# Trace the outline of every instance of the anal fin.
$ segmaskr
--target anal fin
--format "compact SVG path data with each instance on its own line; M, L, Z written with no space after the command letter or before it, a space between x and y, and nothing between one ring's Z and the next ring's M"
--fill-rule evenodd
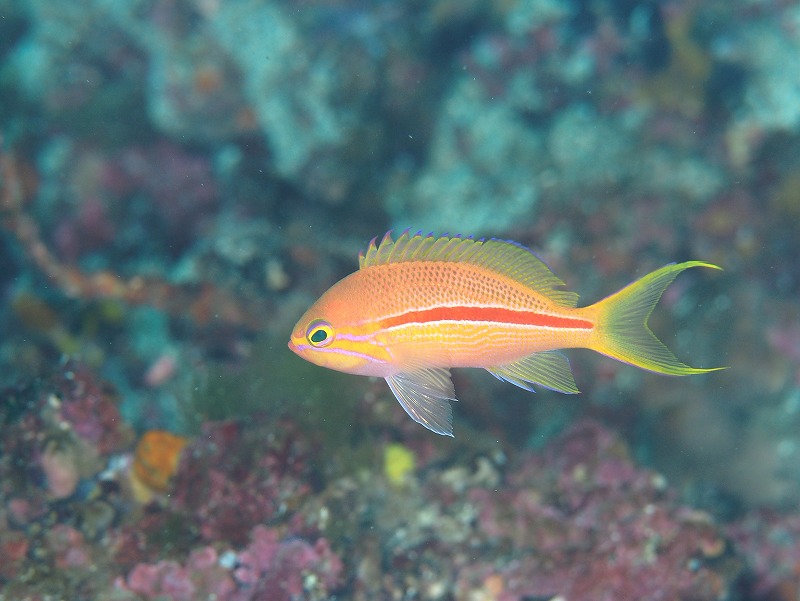
M579 393L579 391L574 380L568 360L565 355L557 351L544 351L535 353L513 363L487 368L490 373L499 379L513 384L528 391L533 391L532 385L537 384L556 391L569 394Z
M419 423L435 433L453 437L452 420L452 409L449 401L456 400L455 393L449 370L445 368L420 368L412 371L404 372L386 378L388 385L403 408L413 420Z

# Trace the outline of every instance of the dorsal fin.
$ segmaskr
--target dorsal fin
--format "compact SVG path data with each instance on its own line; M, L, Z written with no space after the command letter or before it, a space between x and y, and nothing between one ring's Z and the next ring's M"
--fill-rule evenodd
M504 275L535 290L562 306L576 307L578 299L577 293L555 289L564 286L564 282L554 275L546 265L528 249L516 243L492 238L488 240L445 236L436 237L431 234L424 235L420 232L412 234L406 229L395 242L388 231L379 243L373 238L366 251L359 254L359 268L364 269L372 266L415 261L431 261L467 263L480 266Z

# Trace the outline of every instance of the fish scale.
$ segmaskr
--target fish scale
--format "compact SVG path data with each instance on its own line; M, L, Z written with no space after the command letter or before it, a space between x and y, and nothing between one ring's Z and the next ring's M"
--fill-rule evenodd
M386 317L405 313L411 308L419 309L447 305L492 306L525 310L546 310L547 304L530 290L523 287L512 280L505 281L493 273L485 273L483 268L457 264L444 264L435 270L424 264L403 263L386 267L388 280L396 282L396 290L388 290L385 297L377 301L376 309L392 311ZM375 318L381 317L376 311Z

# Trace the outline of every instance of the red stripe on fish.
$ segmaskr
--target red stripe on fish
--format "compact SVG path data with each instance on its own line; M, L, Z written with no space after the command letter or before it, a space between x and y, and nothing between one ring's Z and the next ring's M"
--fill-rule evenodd
M540 327L572 329L592 329L594 324L590 321L583 319L559 316L531 311L521 311L498 307L462 306L438 307L429 309L411 311L382 320L382 324L385 328L389 328L412 323L427 323L441 321L456 321L489 322Z

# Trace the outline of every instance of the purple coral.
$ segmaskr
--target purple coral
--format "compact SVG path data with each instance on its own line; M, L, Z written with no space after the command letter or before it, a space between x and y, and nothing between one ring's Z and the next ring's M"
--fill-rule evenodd
M181 513L188 513L199 527L201 536L208 541L225 541L243 545L253 524L264 523L275 518L289 506L295 506L309 494L306 440L289 423L283 427L270 429L274 432L267 440L257 440L255 430L233 422L208 424L204 433L189 445L183 454L171 498L172 508Z
M727 530L738 552L742 555L749 567L751 576L746 585L748 597L757 600L792 601L800 598L800 518L796 513L782 514L777 512L762 511L751 513L736 523L729 526Z
M312 545L304 540L296 538L280 541L278 531L262 526L256 526L251 533L251 544L239 554L239 566L234 573L236 579L243 587L243 594L236 597L236 601L254 601L263 600L288 601L299 598L310 588L325 591L335 589L340 583L343 570L342 561L331 549L326 539L319 539Z
M470 563L458 576L458 598L468 598L469 592L499 586L496 598L507 601L560 595L572 601L599 601L623 599L704 599L712 601L722 597L728 581L709 563L724 553L726 543L709 515L680 507L659 475L634 466L622 442L595 422L583 422L571 428L540 454L520 455L510 469L509 485L500 491L474 489L469 495L479 512L479 529L492 543L516 548L515 561Z
M174 561L161 561L154 564L137 564L125 579L117 580L117 587L137 593L147 600L166 599L170 601L189 601L200 598L212 598L221 601L290 601L309 597L320 598L340 585L343 569L342 560L331 550L327 540L319 539L313 545L302 539L281 539L277 530L258 525L251 531L251 543L237 555L227 550L222 558L213 547L208 546L194 550L184 564Z
M130 440L131 435L128 426L123 422L118 407L113 401L111 391L86 368L78 364L70 363L56 383L60 398L57 402L57 409L61 420L67 424L72 431L98 451L103 456L123 449Z
M72 176L72 188L90 191L77 198L64 198L76 208L62 211L63 215L55 224L54 243L60 255L73 260L90 251L114 249L126 251L122 245L131 244L131 234L125 230L128 224L144 217L148 219L147 240L137 242L140 252L162 240L168 241L169 253L176 254L192 241L197 231L215 211L219 195L209 159L162 140L156 140L146 146L132 146L108 156L93 149L76 151Z
M220 601L230 599L235 587L229 571L220 565L218 554L212 547L204 547L192 551L184 566L175 561L163 561L153 564L139 564L133 568L124 582L118 581L118 587L132 591L149 600L166 598L172 601L191 601L195 599L216 599Z
M47 546L52 554L55 566L60 569L75 568L89 568L92 564L92 560L90 550L81 532L72 527L65 524L56 524L46 535Z
M0 532L0 556L3 560L0 564L0 582L13 579L22 571L26 558L30 548L30 543L21 532Z

